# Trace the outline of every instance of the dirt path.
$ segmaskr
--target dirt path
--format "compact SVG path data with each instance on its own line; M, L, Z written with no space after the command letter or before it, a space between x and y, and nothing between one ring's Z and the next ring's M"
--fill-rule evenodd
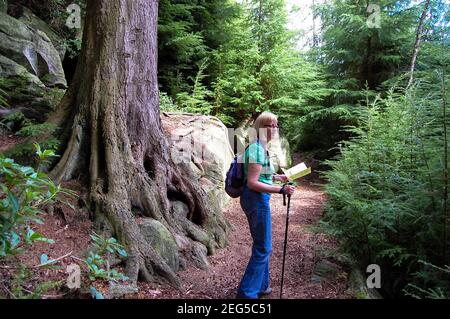
M307 229L321 217L325 196L320 187L312 185L308 182L303 182L297 189L291 200L290 218L283 293L283 297L299 299L308 298L347 298L351 297L347 292L347 274L344 269L334 261L332 265L337 266L338 271L336 275L324 278L319 282L313 279L315 266L318 261L324 261L322 252L335 249L336 243L323 234L315 233ZM249 233L247 220L239 204L239 199L233 199L226 207L225 213L233 228L230 235L229 246L224 249L217 251L215 255L209 257L210 269L206 271L190 266L186 270L179 272L183 285L183 289L178 291L170 287L143 283L139 285L139 298L177 298L224 299L235 298L236 290L251 253L251 238ZM271 198L273 233L273 250L271 260L271 276L273 293L269 298L279 298L286 213L286 208L283 204L282 196L274 193Z

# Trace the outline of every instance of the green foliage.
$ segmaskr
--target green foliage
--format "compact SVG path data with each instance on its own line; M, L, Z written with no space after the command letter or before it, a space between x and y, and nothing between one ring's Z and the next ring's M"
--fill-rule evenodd
M49 134L54 132L57 128L57 126L53 124L47 123L44 123L40 124L29 124L25 126L23 126L17 133L16 131L16 135L23 136L36 136L44 134Z
M80 38L76 38L72 39L65 39L63 44L66 50L66 54L68 55L70 59L73 59L79 55L81 51L82 41Z
M367 100L366 107L360 109L358 126L350 126L346 128L356 137L339 145L341 155L332 161L326 161L334 169L324 174L329 182L326 186L326 191L329 198L325 223L331 228L334 234L343 239L343 244L362 264L377 263L383 266L386 281L385 288L387 292L396 295L400 294L405 284L423 283L428 290L439 287L448 289L448 285L441 285L447 280L444 276L427 272L434 279L423 282L414 273L423 273L424 269L418 261L423 260L443 268L449 264L448 214L450 206L448 195L444 190L448 188L448 149L446 133L450 121L448 115L448 78L441 72L434 72L420 79L415 87L404 93L392 89L384 99L379 96L372 101ZM390 285L388 278L396 277L397 285Z
M433 286L433 288L424 289L415 284L409 284L404 288L405 295L418 299L426 298L431 299L450 299L450 268L447 264L445 268L439 267L429 263L419 260L419 261L424 267L424 269L416 273L415 276L422 281L424 285Z
M54 202L59 194L72 195L74 194L68 190L62 189L59 185L55 185L47 176L46 174L40 171L40 165L44 164L51 157L57 156L50 150L41 151L40 147L36 143L36 147L38 158L38 167L36 170L31 167L18 165L13 160L0 155L0 178L1 182L0 205L0 258L19 253L24 251L24 245L30 245L34 242L38 241L42 242L53 243L53 241L40 234L33 231L32 226L33 223L43 224L41 217L43 207Z
M9 131L14 131L12 130L16 127L20 127L27 121L23 113L19 111L18 112L14 112L7 115L3 117L0 121L1 126L5 128Z
M211 0L160 0L159 5L158 28L158 77L162 92L167 92L170 97L174 98L180 93L190 91L192 82L198 71L197 67L203 60L209 56L210 52L226 42L232 34L224 25L234 16L236 5L233 1ZM215 73L212 68L211 73Z
M10 285L10 294L12 298L27 299L34 299L41 298L43 294L62 285L63 281L45 281L41 282L35 278L35 270L21 263L17 258L17 254L24 253L34 242L42 242L54 245L54 241L33 230L33 225L43 223L41 217L44 207L57 201L64 201L60 195L72 196L76 194L55 184L40 170L51 158L57 156L52 150L42 150L39 144L35 144L37 158L37 169L20 165L0 153L0 185L1 189L0 196L0 260L10 261L10 258L16 259L11 263L18 266ZM40 257L41 264L35 267L44 268L54 267L55 260L49 260L45 254Z
M205 59L199 66L199 70L194 80L193 88L191 93L183 92L177 94L177 103L180 109L186 112L206 114L210 114L212 106L208 100L213 94L206 87L202 82L205 77L204 72L207 65L207 61Z
M160 91L159 92L160 110L163 112L175 112L179 111L178 107L177 106L172 99L167 93Z
M263 97L257 74L257 69L259 58L259 53L256 45L251 36L251 32L244 18L242 17L229 23L226 28L233 30L234 36L225 44L213 52L213 58L211 62L214 69L217 69L217 77L213 79L214 103L214 114L225 120L225 123L232 126L251 115L257 110Z
M336 0L315 4L314 13L322 25L321 41L310 49L308 53L310 61L319 64L324 75L328 92L316 107L305 117L299 120L295 127L301 127L297 140L299 148L309 150L317 150L319 160L335 156L338 150L335 146L340 141L349 139L353 133L341 130L348 125L355 126L358 121L358 105L364 104L369 89L372 97L382 90L383 83L409 67L420 5L413 5L411 1L384 0L373 3L365 1ZM367 12L368 5L375 4L380 6L380 28L373 27L367 23L370 19L371 12ZM316 136L324 136L318 142Z
M315 65L306 60L306 56L295 50L295 33L287 30L287 16L284 1L278 0L245 1L240 12L239 17L228 23L227 28L233 31L233 37L214 52L213 67L218 69L217 77L213 82L215 103L213 114L219 117L228 125L235 125L266 110L274 111L279 115L280 121L290 132L288 138L296 142L303 136L299 119L313 110L321 109L320 103L330 92L325 88L326 82L321 70Z
M34 288L30 288L30 284L33 280L34 274L33 269L30 268L21 263L20 262L17 272L14 277L11 283L11 293L13 298L18 299L41 299L43 294L53 289L61 287L64 281L49 281L39 282L35 284Z
M98 278L102 279L111 280L127 280L128 278L124 275L115 269L110 269L108 262L104 259L109 255L117 254L116 255L122 258L126 258L127 254L123 246L119 244L115 238L106 239L99 235L94 232L91 236L93 243L93 248L86 260L87 265L89 270L89 279L93 281ZM106 269L104 268L106 265Z
M369 89L374 90L383 82L391 77L398 70L408 66L414 39L414 33L416 25L416 21L421 5L412 6L410 1L399 2L394 0L383 0L376 3L381 8L380 28L372 27L367 24L370 15L367 11L369 3L363 1L337 0L322 4L316 7L317 12L326 28L323 33L323 45L317 48L317 55L327 68L333 80L330 84L339 91L336 97L341 105L357 98L364 98L364 92L357 93L368 83Z

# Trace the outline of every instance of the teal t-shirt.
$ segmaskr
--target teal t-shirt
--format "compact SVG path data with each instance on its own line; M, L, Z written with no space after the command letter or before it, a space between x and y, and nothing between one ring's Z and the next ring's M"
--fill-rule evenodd
M275 171L271 161L270 161L267 153L262 145L256 141L252 143L248 147L245 152L245 158L248 159L248 162L244 162L244 171L246 178L248 174L248 163L256 163L262 165L261 172L258 181L271 185L272 185L272 176Z

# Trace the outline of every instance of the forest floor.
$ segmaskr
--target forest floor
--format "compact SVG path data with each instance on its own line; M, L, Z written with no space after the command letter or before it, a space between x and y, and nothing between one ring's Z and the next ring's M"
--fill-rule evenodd
M283 298L303 299L318 298L355 298L348 288L349 269L333 257L337 251L337 242L328 236L314 230L314 225L321 219L326 198L318 179L314 178L300 182L291 200L291 204L284 281ZM0 295L18 298L14 294L22 293L26 294L34 289L37 283L47 281L59 281L64 284L68 276L65 267L74 263L79 265L83 272L87 271L83 258L90 245L89 235L92 231L92 223L83 199L87 190L77 181L71 181L61 186L77 191L81 198L71 200L72 208L63 204L56 206L54 212L43 216L44 224L35 226L35 230L54 240L55 244L36 243L23 254L19 255L18 259L33 270L21 285L24 290L15 291L12 283L17 276L18 270L14 263L0 261ZM246 217L239 204L239 199L232 199L225 208L224 214L232 226L229 236L229 244L226 248L218 250L215 255L207 257L211 267L207 270L199 269L188 263L186 269L178 272L182 282L182 288L178 290L166 285L138 282L138 293L126 295L125 298L178 299L224 299L235 298L237 288L250 256L252 243ZM273 194L271 200L273 232L272 234L273 248L271 259L271 285L273 289L272 295L265 298L279 298L286 215L286 209L281 195ZM50 290L42 298L65 298L76 297L89 298L89 294L74 296L67 289ZM47 254L51 260L62 257L55 269L42 269L38 267L41 254ZM93 285L101 292L108 290L104 283L96 281Z

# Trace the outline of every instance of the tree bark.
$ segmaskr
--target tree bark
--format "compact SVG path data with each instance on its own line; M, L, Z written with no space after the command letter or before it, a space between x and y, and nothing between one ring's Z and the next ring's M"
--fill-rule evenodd
M169 145L163 133L160 118L157 76L157 22L158 0L90 0L87 4L87 11L83 37L83 46L74 79L60 105L59 112L54 115L50 122L61 125L67 129L62 134L68 138L67 146L60 160L49 175L59 182L87 173L89 177L89 202L97 220L126 247L129 256L126 269L127 275L135 283L139 275L146 280L158 280L163 278L175 286L181 285L179 279L174 272L150 245L141 233L132 208L137 208L143 216L158 220L174 234L179 234L195 241L199 241L206 246L211 255L226 232L226 224L220 209L208 202L206 194L196 182L184 177L169 156ZM182 220L172 214L169 196L185 202L189 208L188 219Z
M419 22L418 26L416 30L416 36L413 51L410 68L408 84L407 83L407 88L409 88L412 84L414 77L414 72L416 64L416 62L419 50L421 38L423 30L423 26L428 8L430 4L430 0L426 0Z

